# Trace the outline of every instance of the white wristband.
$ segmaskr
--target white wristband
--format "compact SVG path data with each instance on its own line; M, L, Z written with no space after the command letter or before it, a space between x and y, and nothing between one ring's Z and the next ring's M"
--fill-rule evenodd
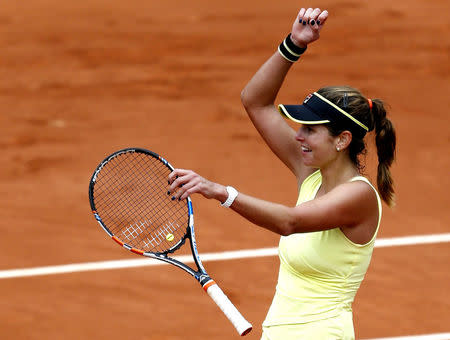
M221 203L221 206L226 207L228 207L227 208L231 206L238 194L238 191L234 188L230 186L227 186L226 189L228 193L228 197L226 201L223 203Z

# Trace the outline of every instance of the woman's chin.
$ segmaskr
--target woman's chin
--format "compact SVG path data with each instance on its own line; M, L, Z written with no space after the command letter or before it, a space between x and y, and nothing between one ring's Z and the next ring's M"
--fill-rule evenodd
M303 162L304 165L307 166L313 166L314 161L312 157L308 157L311 155L306 155L304 154L302 158Z
M314 162L304 160L303 163L305 166L310 167L317 167L314 163Z

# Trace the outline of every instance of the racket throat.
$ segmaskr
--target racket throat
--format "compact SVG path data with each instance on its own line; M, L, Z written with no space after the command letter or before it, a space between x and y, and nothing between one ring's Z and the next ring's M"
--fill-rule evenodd
M202 287L206 291L208 287L215 283L207 274L201 274L197 279Z

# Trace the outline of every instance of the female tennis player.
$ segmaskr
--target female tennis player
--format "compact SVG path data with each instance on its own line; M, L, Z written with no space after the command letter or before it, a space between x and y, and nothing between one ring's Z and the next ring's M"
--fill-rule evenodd
M241 93L241 99L250 119L269 147L296 176L299 192L297 206L291 207L265 201L244 194L231 187L212 182L189 170L177 169L169 175L170 191L179 200L197 192L209 199L215 199L257 225L281 235L279 246L280 267L276 292L263 325L262 340L316 339L354 339L352 303L369 265L381 217L381 199L391 206L394 202L393 181L389 169L394 159L396 140L395 131L381 100L365 98L357 89L346 86L325 87L307 95L303 103L296 105L274 105L277 94L288 71L310 44L316 40L328 17L328 11L301 8L289 35L256 73ZM360 155L366 152L364 136L374 129L379 163L377 177L378 192L362 174ZM283 116L301 124L297 131L293 130Z

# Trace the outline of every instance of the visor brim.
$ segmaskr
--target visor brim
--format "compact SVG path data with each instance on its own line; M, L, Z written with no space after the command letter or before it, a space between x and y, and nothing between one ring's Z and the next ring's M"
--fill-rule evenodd
M297 123L308 125L312 125L330 123L330 120L324 119L315 113L304 105L289 105L279 104L278 109L281 114L287 118Z

